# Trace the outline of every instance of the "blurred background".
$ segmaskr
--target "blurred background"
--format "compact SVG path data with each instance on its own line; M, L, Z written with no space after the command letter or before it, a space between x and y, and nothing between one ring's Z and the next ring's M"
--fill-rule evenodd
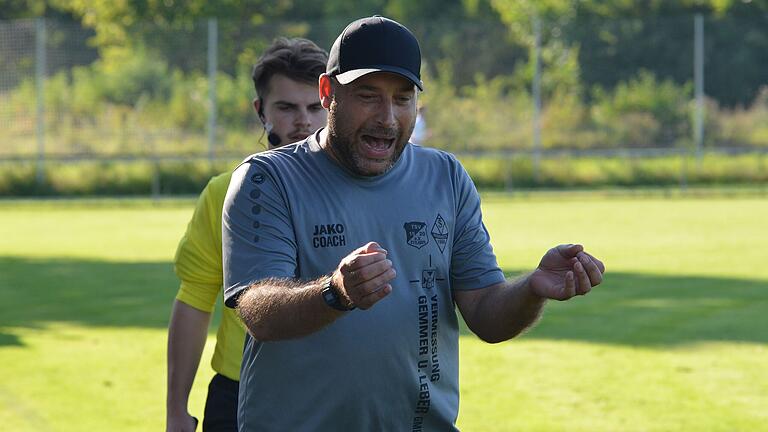
M160 195L197 193L211 174L229 169L245 156L265 148L260 125L252 109L251 67L264 47L279 35L308 37L328 50L338 32L351 20L378 12L401 21L417 35L422 45L426 89L420 99L428 133L422 143L457 153L480 187L501 189L582 187L765 184L768 179L768 2L743 0L627 1L398 0L258 1L139 1L119 2L4 0L0 9L0 194L12 196L43 195Z
M193 212L197 196L211 176L232 169L243 157L266 148L266 139L252 107L251 65L276 36L306 36L327 49L346 24L360 17L381 14L405 23L418 37L422 47L425 90L418 98L426 128L422 144L456 153L482 191L484 220L500 265L509 277L530 271L548 247L577 241L607 264L605 282L587 296L548 305L540 325L506 344L485 345L463 327L460 338L461 402L458 425L463 431L659 431L768 431L768 268L766 261L768 198L768 0L323 0L0 0L0 429L12 431L161 431L165 422L166 347L168 318L179 283L173 271L173 254ZM189 412L201 418L220 309L219 303L189 401Z

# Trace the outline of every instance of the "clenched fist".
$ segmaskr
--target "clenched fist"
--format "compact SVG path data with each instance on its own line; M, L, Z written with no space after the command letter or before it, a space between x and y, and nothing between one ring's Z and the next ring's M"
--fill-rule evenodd
M332 282L337 287L347 306L352 305L364 310L369 308L386 296L392 291L392 286L388 283L396 277L396 272L387 256L387 251L375 242L370 242L355 250L342 259L338 267L332 275Z

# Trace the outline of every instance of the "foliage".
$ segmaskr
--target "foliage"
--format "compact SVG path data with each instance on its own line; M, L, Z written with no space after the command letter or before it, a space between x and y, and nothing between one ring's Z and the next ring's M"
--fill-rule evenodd
M544 149L587 149L602 146L602 140L598 133L590 128L590 112L588 108L583 102L579 94L574 92L567 88L558 88L548 99L543 107L541 117L542 139L542 145Z
M507 148L526 148L530 142L530 98L526 92L516 90L511 78L501 77L488 79L478 74L473 85L456 90L451 83L451 74L444 64L440 71L438 80L432 80L428 91L424 93L420 102L426 108L424 116L430 132L427 144L453 151L495 150Z
M116 110L122 111L124 117L133 119L136 126L140 125L147 131L159 128L176 128L193 132L205 131L209 110L209 84L206 76L198 72L185 73L178 69L171 71L164 60L144 49L139 49L133 54L111 62L100 60L88 66L75 67L70 71L62 71L47 79L45 85L45 106L53 128L61 128L62 120L71 117L75 127L80 128L99 123L110 112ZM248 127L254 123L250 96L254 93L249 71L242 69L235 77L222 72L218 73L216 87L217 118L220 125L238 128ZM36 110L36 89L33 78L26 78L9 96L11 104L3 108L14 118L34 118Z
M326 1L292 0L205 1L7 0L0 13L0 19L43 15L78 22L95 33L91 43L98 48L102 59L111 62L142 46L149 47L162 58L170 58L186 72L206 67L204 57L199 55L204 47L205 19L218 17L220 40L228 41L219 52L219 64L226 73L235 76L238 68L252 64L265 41L279 34L310 37L328 47L342 26L353 19L375 13L388 15L409 25L423 41L425 57L434 65L442 59L452 59L457 87L472 83L476 72L481 71L491 79L514 68L520 53L532 47L533 16L541 21L543 50L577 50L579 70L568 79L577 79L586 89L597 85L610 88L631 78L641 68L648 69L662 79L670 78L679 84L686 82L692 69L690 56L680 56L681 52L692 52L692 14L701 12L706 18L706 49L729 53L729 60L708 63L708 76L714 78L706 90L719 104L731 107L750 104L759 87L763 84L768 57L760 55L768 49L768 37L765 32L768 3L760 1L710 0L651 1L647 2L580 0L427 0L416 2L405 0ZM173 35L183 32L202 43L188 44ZM269 28L259 37L243 29L256 27ZM479 32L494 43L482 43L483 49L477 50Z
M90 162L68 163L70 164L48 164L45 170L43 183L37 182L35 165L30 163L10 166L0 166L0 195L5 196L121 196L159 194L167 195L196 194L200 192L212 175L229 170L236 165L236 161L225 163L218 162L213 167L206 161L188 162L151 162L141 161L132 163L118 162Z
M706 52L733 53L732 61L707 62L705 147L768 147L768 91L758 92L756 85L765 85L763 64L768 43L763 27L765 3L687 0L678 2L579 1L437 0L383 0L310 2L305 0L262 1L98 1L31 0L7 2L6 18L41 15L93 29L73 36L62 30L50 31L49 51L67 51L63 41L93 36L89 43L98 50L98 58L68 69L52 65L45 86L45 152L52 153L149 156L171 153L195 157L212 150L218 154L243 155L259 149L260 128L251 107L250 67L274 35L307 36L327 47L350 19L379 12L402 21L418 35L422 47L425 90L420 96L430 134L426 145L469 154L517 151L485 166L490 172L477 172L482 184L571 184L543 166L539 183L510 177L499 167L509 159L532 180L529 151L534 147L532 86L534 74L533 15L541 22L541 143L543 150L590 150L605 148L682 147L690 150L692 144L691 58L692 12L706 14ZM0 132L2 154L32 155L39 146L35 136L37 124L36 87L30 72L35 60L27 55L1 66L20 65L11 87L0 92L0 117L12 120ZM219 17L215 143L209 143L210 87L207 76L207 17ZM607 169L618 184L675 183L674 176L645 175L643 169L621 174ZM575 184L603 184L606 178L591 172L571 181ZM115 189L131 193L133 189L115 185ZM61 190L90 190L78 186Z
M768 85L761 90L751 106L747 108L737 107L730 109L722 109L711 101L707 108L708 125L712 128L713 135L718 137L718 143L730 146L748 145L768 149ZM714 144L708 139L710 145Z
M204 130L208 116L208 110L206 109L208 98L208 78L198 73L193 73L186 77L178 70L174 71L173 78L174 85L171 91L171 95L168 105L167 117L170 121L170 126L176 126L186 130L197 131L199 132Z
M121 105L133 105L145 97L156 99L167 99L170 92L171 82L167 64L157 54L150 52L142 45L133 49L131 53L113 61L99 61L94 65L95 71L104 86L103 90L106 101Z
M480 189L504 189L509 190L551 188L653 187L666 186L674 187L704 185L768 185L768 155L752 154L733 156L706 154L700 164L692 157L667 156L648 159L624 157L570 157L566 155L548 157L541 160L538 175L534 175L533 163L529 156L521 154L515 156L499 157L460 155L460 160ZM65 164L48 163L44 172L44 181L40 184L36 178L36 166L32 163L0 165L0 196L129 196L198 194L212 175L231 170L241 159L234 158L229 161L220 161L212 166L206 161L167 161L103 162L87 161Z
M556 41L564 46L579 49L580 82L587 88L598 85L609 89L632 78L639 69L646 69L663 79L671 79L680 85L689 80L693 66L692 55L680 55L693 52L693 14L702 13L705 18L705 53L710 56L720 53L721 60L707 63L707 93L723 106L750 105L760 86L765 85L765 77L757 72L768 68L768 57L760 55L768 49L768 36L764 30L768 22L768 2L717 0L689 0L670 2L657 1L645 2L583 0L577 2L565 0L491 0L491 4L508 27L515 41L526 46L533 46L533 16L541 21L543 50Z
M681 139L690 135L689 108L691 85L678 86L670 80L659 82L653 74L647 71L640 71L637 76L626 83L619 83L612 95L599 86L593 89L592 117L597 128L607 133L607 141L615 145L632 147L647 146L658 147L676 143Z

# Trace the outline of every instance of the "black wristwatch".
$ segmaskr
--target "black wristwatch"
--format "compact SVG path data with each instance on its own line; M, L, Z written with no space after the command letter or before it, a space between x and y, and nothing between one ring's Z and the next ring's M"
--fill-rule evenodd
M323 299L327 305L337 310L342 311L349 311L355 309L355 306L351 304L347 306L342 303L341 296L339 292L337 287L333 283L332 277L329 277L326 282L323 283L321 292Z

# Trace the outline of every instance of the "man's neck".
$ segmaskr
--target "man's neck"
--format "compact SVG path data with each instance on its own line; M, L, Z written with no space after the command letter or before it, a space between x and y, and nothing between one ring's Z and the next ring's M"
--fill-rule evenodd
M340 160L333 147L329 141L328 127L327 126L319 132L318 143L321 149L335 162L342 167L343 165Z

